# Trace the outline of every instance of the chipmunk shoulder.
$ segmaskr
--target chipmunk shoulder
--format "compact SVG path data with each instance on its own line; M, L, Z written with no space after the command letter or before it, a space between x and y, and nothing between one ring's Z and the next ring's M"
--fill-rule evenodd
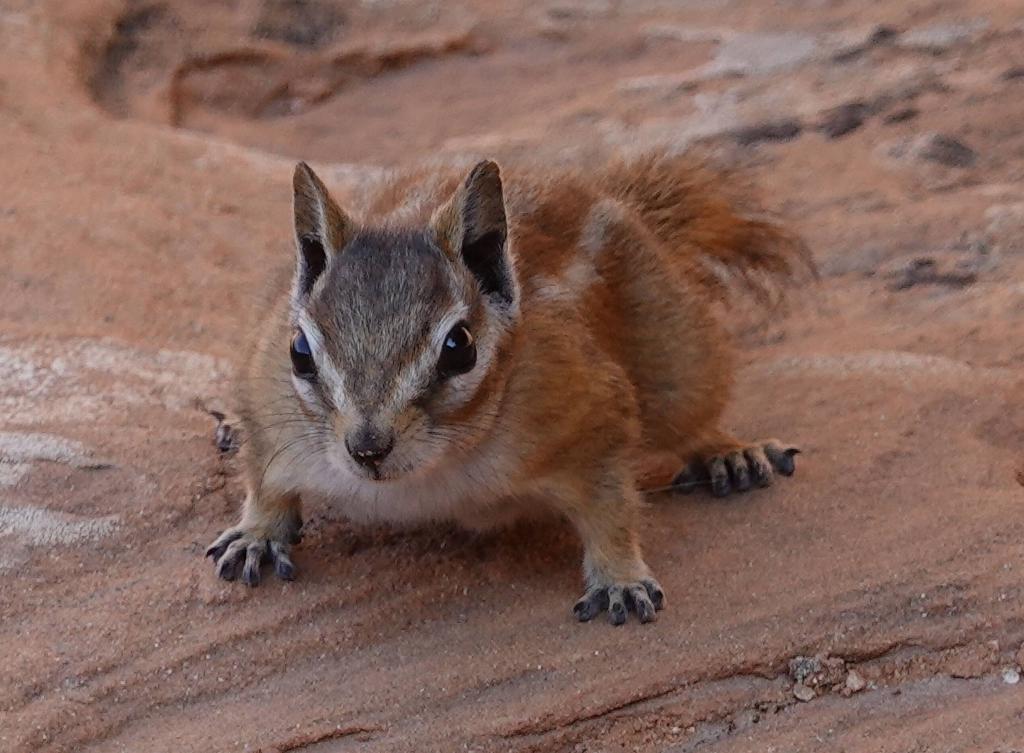
M740 441L719 426L733 380L733 358L726 330L712 313L713 300L723 292L715 271L786 276L811 262L799 238L732 198L720 174L687 157L653 156L582 171L502 173L494 162L484 160L463 175L453 171L413 172L398 177L371 197L361 213L342 209L310 167L300 162L294 174L295 262L291 280L256 330L239 389L247 495L240 521L217 538L208 550L221 577L257 585L265 560L286 580L296 575L290 552L298 539L303 500L326 500L356 520L413 522L448 518L478 528L545 511L568 517L584 542L584 592L573 609L585 621L604 611L618 625L633 611L642 622L653 620L666 599L643 557L637 533L642 489L705 483L718 495L768 485L776 475L793 473L795 449L775 440Z

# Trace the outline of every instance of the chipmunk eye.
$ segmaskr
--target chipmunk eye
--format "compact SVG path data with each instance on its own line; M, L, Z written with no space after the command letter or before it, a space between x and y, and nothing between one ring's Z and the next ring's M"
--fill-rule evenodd
M313 379L316 375L316 367L307 338L301 329L296 331L292 339L290 349L290 353L294 374L299 377L305 379Z
M476 349L474 340L465 322L455 325L448 333L444 341L437 367L439 374L445 378L468 372L473 368L476 362Z

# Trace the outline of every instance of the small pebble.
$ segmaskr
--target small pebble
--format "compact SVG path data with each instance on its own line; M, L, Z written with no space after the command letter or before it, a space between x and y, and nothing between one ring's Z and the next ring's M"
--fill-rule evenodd
M850 670L846 678L845 685L845 689L852 693L858 693L866 687L866 681L860 673L855 670Z
M815 690L803 684L796 684L793 689L793 694L800 702L807 702L813 700L816 696Z
M822 671L822 662L816 657L797 656L789 661L789 676L797 685L804 684L806 679Z
M1020 681L1020 673L1016 668L1010 667L1004 669L1002 672L1002 678L1005 684L1014 685Z

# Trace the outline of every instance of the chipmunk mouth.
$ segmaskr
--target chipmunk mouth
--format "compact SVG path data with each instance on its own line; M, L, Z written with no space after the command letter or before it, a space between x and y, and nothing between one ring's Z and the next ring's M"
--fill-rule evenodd
M386 485L390 483L398 483L422 478L425 474L429 474L433 466L429 464L418 464L409 462L407 458L394 458L385 463L375 467L366 468L352 467L352 472L362 478L375 484Z
M372 481L381 481L383 477L379 469L373 468L364 469L360 468L355 472L360 478Z
M392 467L386 467L382 465L372 466L363 466L356 464L350 464L351 471L360 478L371 482L384 484L390 482L398 480L404 475L400 470Z

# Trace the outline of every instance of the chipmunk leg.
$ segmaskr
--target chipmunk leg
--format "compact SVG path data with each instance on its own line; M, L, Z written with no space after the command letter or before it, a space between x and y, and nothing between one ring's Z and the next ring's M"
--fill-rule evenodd
M588 621L607 610L611 624L622 625L632 610L642 623L653 621L664 604L664 592L642 558L637 532L637 521L640 499L632 481L615 472L598 484L581 488L574 484L560 489L558 495L566 513L581 537L585 550L583 566L586 591L572 608L579 621Z
M724 433L720 433L688 455L690 460L672 481L672 486L681 492L688 492L697 487L709 485L714 496L722 497L734 492L744 492L754 487L770 486L776 473L789 477L795 473L795 456L801 452L798 448L776 439L769 439L751 443L744 443Z
M291 546L300 542L302 522L299 497L295 494L275 494L262 488L259 493L250 491L245 502L241 519L238 524L225 530L207 549L206 556L213 558L218 577L230 581L238 577L240 565L243 582L251 586L259 586L261 565L265 562L272 562L276 573L282 580L292 580L295 576L295 569L290 557Z

